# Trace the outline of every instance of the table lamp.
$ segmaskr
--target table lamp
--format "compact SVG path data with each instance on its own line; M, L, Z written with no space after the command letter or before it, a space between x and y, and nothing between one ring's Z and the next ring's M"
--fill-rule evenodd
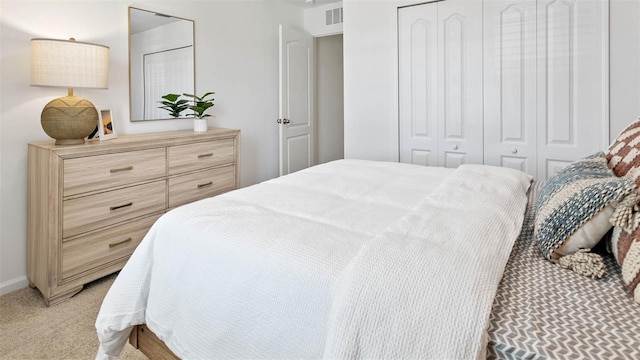
M75 39L65 40L34 38L31 42L31 85L36 86L63 87L68 88L68 96L57 98L48 103L44 108L41 115L41 124L45 133L56 140L55 145L84 144L85 138L98 126L98 114L96 108L89 100L73 96L73 88L97 88L104 89L108 88L109 47L101 45L75 41Z

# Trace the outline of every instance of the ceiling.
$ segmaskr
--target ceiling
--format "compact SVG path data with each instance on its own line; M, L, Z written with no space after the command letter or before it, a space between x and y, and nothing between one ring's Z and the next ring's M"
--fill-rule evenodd
M307 5L306 0L281 0L286 3L302 8L309 8L337 2L341 1L339 0L314 0L312 4L308 4Z
M179 18L159 14L141 9L136 9L137 11L131 11L131 26L130 33L136 33L148 30L152 28L164 25L171 22L183 20ZM303 9L315 7L338 2L340 0L314 0L312 4L308 4L306 0L281 0L284 2Z
M153 28L165 25L172 22L183 20L183 19L162 14L140 9L134 8L130 8L130 33L133 34L141 32L146 31Z

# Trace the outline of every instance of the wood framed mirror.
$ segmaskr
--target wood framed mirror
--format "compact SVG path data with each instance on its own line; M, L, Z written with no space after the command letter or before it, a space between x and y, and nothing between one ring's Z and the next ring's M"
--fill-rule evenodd
M171 93L179 94L186 93L195 94L195 21L133 7L129 7L129 63L130 121L140 121L174 119L166 110L158 108L162 96Z

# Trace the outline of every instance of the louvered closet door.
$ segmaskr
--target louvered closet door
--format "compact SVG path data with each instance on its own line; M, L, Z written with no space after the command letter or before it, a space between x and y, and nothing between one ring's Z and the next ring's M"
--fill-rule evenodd
M546 179L570 162L607 148L608 141L608 40L608 1L578 0L538 0L537 5L537 71L538 179Z
M437 71L437 54L438 50L437 41L437 5L435 3L398 9L399 81L399 110L400 162L434 166L438 166L438 154Z
M482 1L448 0L398 9L399 61L399 124L400 161L409 163L455 167L463 163L483 163L482 86Z
M536 155L536 2L529 0L485 0L484 5L484 150L486 164L514 168L535 176L537 168Z

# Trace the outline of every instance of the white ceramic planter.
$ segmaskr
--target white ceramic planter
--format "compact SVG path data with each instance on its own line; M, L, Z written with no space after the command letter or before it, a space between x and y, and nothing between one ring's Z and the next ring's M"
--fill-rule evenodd
M208 127L208 123L206 118L201 119L197 118L195 118L194 121L194 132L202 132L207 131Z

